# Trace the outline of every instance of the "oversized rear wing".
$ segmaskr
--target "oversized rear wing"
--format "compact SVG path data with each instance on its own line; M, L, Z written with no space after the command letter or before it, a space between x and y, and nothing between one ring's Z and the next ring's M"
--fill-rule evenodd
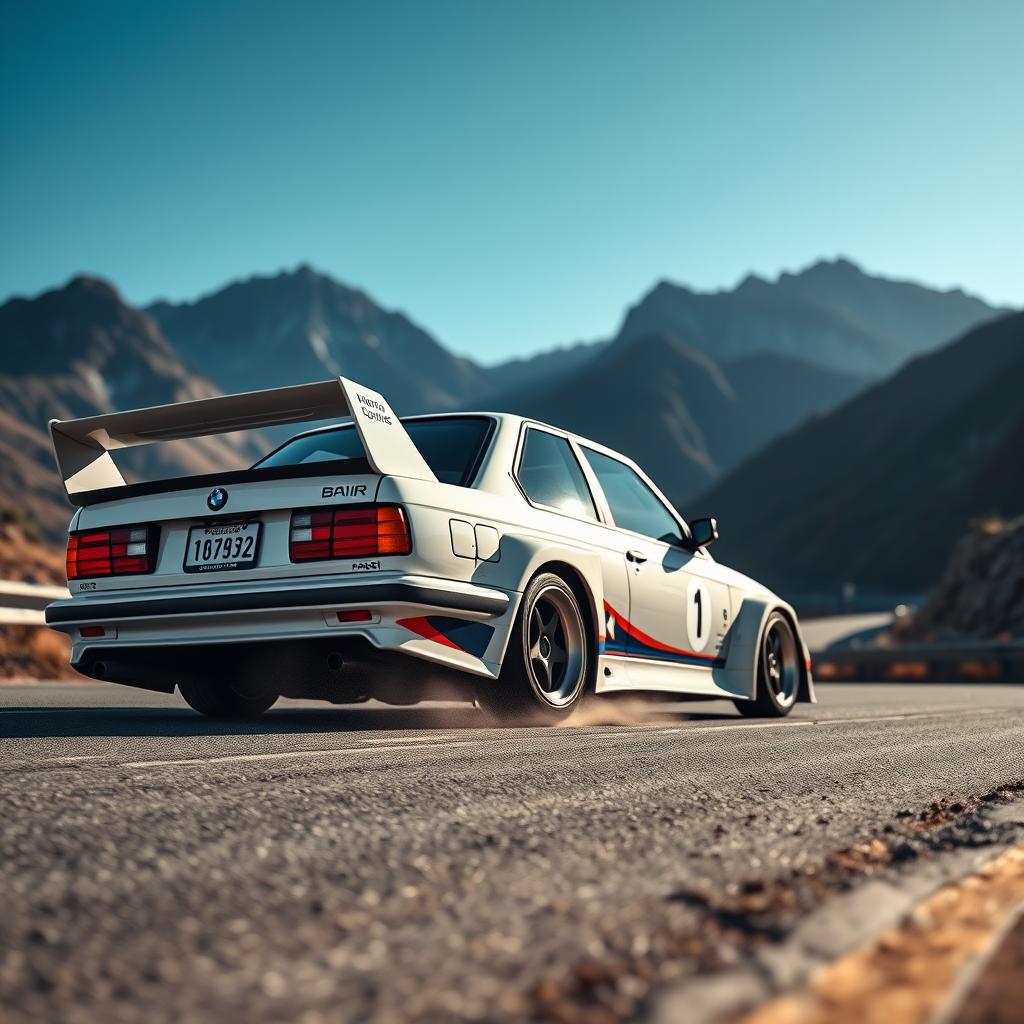
M379 474L437 480L425 460L382 395L343 377L321 382L203 399L174 404L70 420L51 420L49 426L57 465L69 500L77 505L76 496L91 491L127 485L109 453L113 450L160 442L348 416L353 419L371 468Z

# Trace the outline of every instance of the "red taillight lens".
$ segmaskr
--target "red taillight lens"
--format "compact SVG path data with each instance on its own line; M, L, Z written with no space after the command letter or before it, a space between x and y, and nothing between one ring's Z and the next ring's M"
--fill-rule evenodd
M402 555L411 553L411 539L404 511L400 506L387 505L294 511L291 521L289 552L291 561L296 562L395 554Z
M344 623L367 622L372 620L373 616L369 610L357 609L352 610L341 610L337 611L336 616L339 623Z
M66 567L68 580L95 577L151 573L154 569L157 538L157 528L144 525L105 530L83 531L70 534L68 541Z

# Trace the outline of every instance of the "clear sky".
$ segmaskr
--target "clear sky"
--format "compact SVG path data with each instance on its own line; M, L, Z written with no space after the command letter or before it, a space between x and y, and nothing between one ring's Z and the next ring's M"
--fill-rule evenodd
M0 48L0 296L38 292L84 270L111 278L132 302L196 297L238 277L308 262L406 312L454 348L486 361L614 331L625 306L663 276L705 288L731 286L749 270L768 275L845 253L871 270L969 290L1008 304L1024 304L1024 6L1020 0L840 2L497 2L130 2L33 3L6 4Z

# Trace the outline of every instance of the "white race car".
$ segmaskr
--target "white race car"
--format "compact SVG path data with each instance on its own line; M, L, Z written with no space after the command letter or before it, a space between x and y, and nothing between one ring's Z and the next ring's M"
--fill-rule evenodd
M66 556L71 598L48 606L47 622L72 638L72 665L86 676L182 695L194 709L216 717L255 717L283 696L409 704L435 695L473 699L503 719L553 721L568 715L589 692L646 691L730 698L746 716L784 716L798 700L814 701L810 659L792 607L756 582L715 562L706 549L718 536L713 518L686 522L634 462L596 443L538 422L507 414L459 413L398 419L382 396L343 377L331 381L51 423L51 436L65 488L75 506ZM110 454L116 448L344 416L353 421L297 434L248 470L185 479L126 483Z

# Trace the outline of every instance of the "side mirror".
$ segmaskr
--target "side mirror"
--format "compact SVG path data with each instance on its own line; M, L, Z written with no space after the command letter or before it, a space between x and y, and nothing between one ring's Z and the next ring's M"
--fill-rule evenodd
M717 540L719 535L717 521L713 516L694 520L690 524L693 548L705 547Z

